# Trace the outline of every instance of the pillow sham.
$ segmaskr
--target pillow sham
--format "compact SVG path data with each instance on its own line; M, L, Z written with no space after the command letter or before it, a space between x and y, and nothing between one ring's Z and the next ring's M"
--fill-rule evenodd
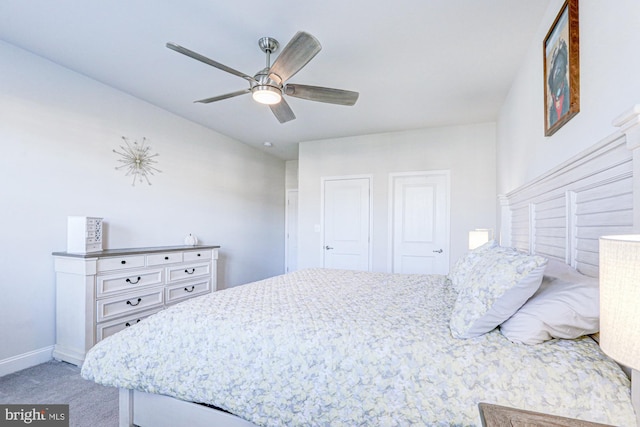
M582 274L564 262L553 258L549 258L547 266L544 275L549 277L560 278L564 280L579 282L585 281L597 286L598 282L597 278L586 276Z
M490 250L497 248L499 244L494 240L492 240L468 252L464 256L460 257L448 275L448 277L455 289L460 290L464 283L466 283L469 277L473 272L475 267L482 258L483 255Z
M526 254L510 248L497 247L485 252L475 266L466 283L462 284L454 306L450 320L450 327L452 335L456 338L470 338L479 336L494 329L515 313L535 292L540 286L547 261L544 257Z
M582 275L565 264L559 265L557 261L550 260L540 287L532 297L510 318L500 326L500 332L512 342L534 345L554 338L573 339L581 336L598 332L599 328L599 288L597 279Z

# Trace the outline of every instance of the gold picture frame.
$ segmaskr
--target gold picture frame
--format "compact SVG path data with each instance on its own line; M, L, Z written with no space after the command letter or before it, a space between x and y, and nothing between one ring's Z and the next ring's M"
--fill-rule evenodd
M546 36L543 43L543 61L545 136L551 136L580 111L579 29L579 15L578 0L566 0Z

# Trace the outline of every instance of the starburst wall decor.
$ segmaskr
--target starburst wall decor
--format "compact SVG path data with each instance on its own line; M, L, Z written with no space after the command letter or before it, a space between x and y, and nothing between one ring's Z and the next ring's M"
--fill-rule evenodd
M153 165L158 163L154 158L158 156L158 153L150 154L151 147L145 144L148 142L144 136L140 145L136 140L131 143L124 135L122 138L126 145L120 145L121 152L113 148L113 152L122 157L117 161L123 164L116 167L115 170L125 170L125 176L133 176L132 185L134 187L137 179L141 183L146 181L148 185L151 185L148 175L153 175L157 172L163 172Z

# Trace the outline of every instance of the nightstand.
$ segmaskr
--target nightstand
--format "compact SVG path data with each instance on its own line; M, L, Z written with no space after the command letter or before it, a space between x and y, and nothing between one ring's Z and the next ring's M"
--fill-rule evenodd
M565 427L613 427L608 425L573 419L529 411L485 403L479 403L479 410L483 427Z

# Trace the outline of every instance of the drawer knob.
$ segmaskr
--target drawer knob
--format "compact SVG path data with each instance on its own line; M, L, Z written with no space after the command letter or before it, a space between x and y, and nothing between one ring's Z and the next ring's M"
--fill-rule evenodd
M128 322L126 322L125 325L127 327L131 326L132 324ZM134 323L136 324L140 322L142 320L140 319L136 319L138 320Z
M133 303L129 300L126 301L127 306L128 305L135 306L139 305L142 299L140 298L138 298L136 303Z
M131 284L136 284L140 282L141 278L139 275L137 278L137 281L133 282L130 278L127 278L126 281L127 282Z
M185 286L184 291L189 292L189 293L194 291L195 287L193 284L191 287L191 289L189 289L186 287Z
M126 264L126 260L122 260L121 263L121 264L125 265L123 264Z
M195 272L195 268L192 268L191 271L188 271L188 269L185 269L184 272L188 274L193 274Z
M164 257L165 260L169 260L169 257L167 256Z
M198 253L197 256L200 257L201 255L202 254Z

